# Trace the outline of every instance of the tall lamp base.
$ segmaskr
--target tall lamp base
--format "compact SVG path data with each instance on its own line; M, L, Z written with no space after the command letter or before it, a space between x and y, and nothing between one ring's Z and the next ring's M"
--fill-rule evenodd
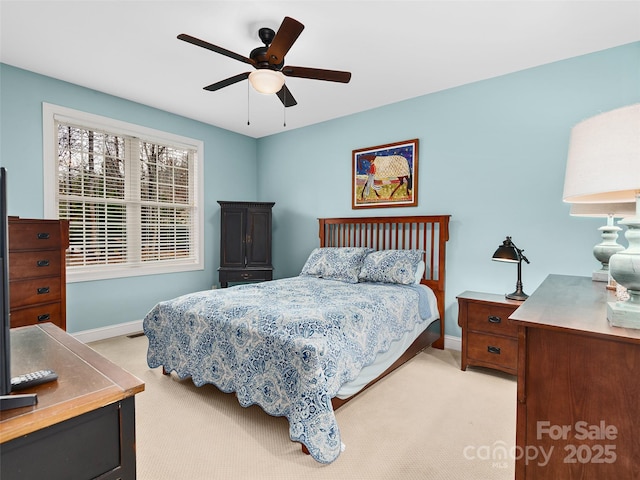
M620 227L616 226L611 223L598 229L601 232L602 242L593 247L593 253L596 259L601 263L602 267L601 269L593 272L592 277L592 281L609 282L609 262L612 255L625 249L626 248L617 243L618 232L622 230ZM609 222L613 221L611 216Z
M621 223L628 227L625 235L629 244L628 248L611 256L609 264L610 271L614 280L626 288L629 295L629 300L609 303L607 309L607 317L611 325L629 328L640 329L640 194L636 203L636 216L624 219Z
M627 290L632 297L627 301L609 302L607 305L607 318L611 326L636 329L640 329L640 292L634 292ZM635 293L636 298L635 303L633 297Z

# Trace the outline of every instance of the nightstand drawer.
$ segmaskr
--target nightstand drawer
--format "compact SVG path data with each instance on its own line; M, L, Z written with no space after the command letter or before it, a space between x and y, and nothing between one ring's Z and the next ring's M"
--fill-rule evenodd
M517 356L518 346L517 339L471 332L468 335L468 356L470 360L475 360L479 362L494 364L503 368L516 370L517 364Z
M515 307L504 307L493 305L468 302L467 327L470 330L515 337L517 336L517 326L511 323L507 318L515 311Z

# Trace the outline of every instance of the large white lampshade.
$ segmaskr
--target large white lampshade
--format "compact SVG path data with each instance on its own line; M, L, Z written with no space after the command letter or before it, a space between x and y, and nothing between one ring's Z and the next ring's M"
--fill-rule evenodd
M635 202L636 208L635 215L621 221L620 224L628 227L625 236L629 243L629 247L612 255L609 261L609 271L614 280L628 289L629 300L608 303L607 317L611 325L640 329L640 104L635 104L597 115L581 122L572 129L566 169L563 200L573 204L595 204L623 202Z
M268 69L258 69L253 71L249 75L249 81L255 90L263 94L274 94L281 90L285 82L285 76L280 72Z
M640 103L600 114L579 123L572 129L566 169L563 200L569 203L592 203L635 202L640 187Z

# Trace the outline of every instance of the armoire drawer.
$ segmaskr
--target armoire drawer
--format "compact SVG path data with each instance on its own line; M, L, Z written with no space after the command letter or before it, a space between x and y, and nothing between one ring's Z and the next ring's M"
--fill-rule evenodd
M219 269L219 277L221 282L237 282L260 281L266 281L271 280L273 274L272 270L225 270Z

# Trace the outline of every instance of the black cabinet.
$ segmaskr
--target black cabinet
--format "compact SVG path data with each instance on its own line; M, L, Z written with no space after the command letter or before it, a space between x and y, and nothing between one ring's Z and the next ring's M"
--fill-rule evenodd
M218 201L221 207L221 232L219 281L222 288L226 288L229 282L265 281L271 280L273 270L271 252L271 246L272 208L275 202L242 202Z

